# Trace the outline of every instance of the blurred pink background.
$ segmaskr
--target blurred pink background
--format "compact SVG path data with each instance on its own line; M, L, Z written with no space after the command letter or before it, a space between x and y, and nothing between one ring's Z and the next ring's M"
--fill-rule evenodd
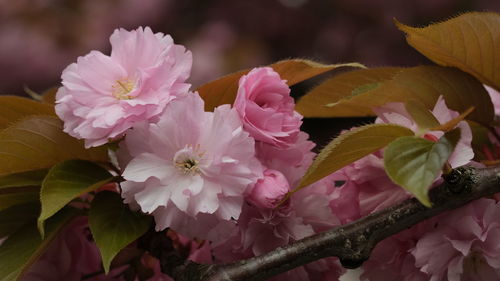
M404 42L404 35L393 26L392 18L411 25L423 25L466 11L500 11L500 0L344 0L226 0L212 1L176 0L0 0L0 90L0 94L13 94L24 95L23 85L40 92L59 83L61 71L78 57L94 49L108 53L110 48L108 38L114 28L121 27L131 29L141 26L151 26L155 32L164 32L172 35L176 43L185 45L194 54L194 66L191 81L195 86L235 70L265 64L285 58L296 57L308 58L330 63L357 61L369 66L392 65L409 66L428 62Z

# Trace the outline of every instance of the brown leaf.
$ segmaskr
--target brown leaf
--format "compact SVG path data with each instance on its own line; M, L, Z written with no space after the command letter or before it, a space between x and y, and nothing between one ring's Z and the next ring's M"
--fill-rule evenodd
M335 103L344 98L352 97L374 89L382 84L379 83L391 79L404 68L390 67L379 68L356 70L340 74L325 81L318 86L314 88L299 100L295 109L305 117L328 117L361 116L373 116L371 108L364 108L356 107L354 110L348 106L339 107L334 110L325 106L327 104Z
M42 102L53 105L55 104L56 94L59 88L58 87L54 87L47 90L41 94L42 100Z
M107 153L106 148L102 147L87 149L84 148L83 141L80 141L68 135L62 131L63 124L57 117L47 116L31 116L17 122L0 132L0 175L3 175L48 168L61 161L73 159L79 159L93 161L107 161Z
M456 67L476 77L483 83L500 90L500 55L498 54L500 49L500 14L491 12L474 12L472 13L467 13L440 23L433 24L422 28L410 27L395 21L398 28L407 34L407 42L421 53L436 63L445 66L451 66Z
M467 119L476 121L482 124L490 124L494 116L494 109L490 97L480 82L476 79L468 74L453 68L449 68L436 66L419 66L405 69L396 74L392 79L384 81L378 87L353 96L346 97L334 103L328 105L331 111L329 117L343 117L366 116L366 112L370 112L373 107L381 106L390 102L403 102L413 99L417 100L429 109L433 108L439 96L443 96L449 108L461 113L473 106L476 110L466 117Z
M26 98L14 96L0 96L0 129L8 127L12 123L18 120L31 115L48 115L55 116L54 107L49 105L45 104Z

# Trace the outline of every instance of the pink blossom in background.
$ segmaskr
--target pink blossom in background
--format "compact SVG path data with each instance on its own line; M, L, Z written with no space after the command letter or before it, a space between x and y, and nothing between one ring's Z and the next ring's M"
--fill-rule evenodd
M160 33L154 34L149 27L129 31L118 29L110 37L112 48L111 56L107 56L97 51L93 51L85 56L78 58L77 62L70 65L63 71L62 78L63 87L58 90L56 98L56 113L64 122L64 131L77 138L85 140L86 147L102 145L110 139L118 137L137 122L151 120L159 115L171 100L188 92L190 85L184 82L189 77L192 61L191 53L182 46L174 44L171 36Z
M240 78L238 91L234 105L243 122L245 130L249 132L252 137L259 141L271 144L277 147L286 148L295 143L300 130L302 116L294 110L295 104L293 99L290 95L290 90L285 80L282 80L279 75L271 67L263 67L259 68L255 68L245 75Z
M458 209L441 215L436 228L428 232L419 240L412 253L420 270L430 276L430 281L487 281L500 279L500 204L494 200L482 198Z
M344 171L348 178L348 182L357 185L359 190L358 201L359 199L361 217L396 204L405 200L411 197L411 194L399 186L392 182L385 172L381 150L361 159L344 168Z
M378 117L375 123L387 123L398 124L409 128L416 133L420 133L419 129L417 125L406 110L403 103L389 103L374 109L374 110ZM462 121L456 126L460 128L461 133L461 137L454 151L447 162L454 168L464 165L470 162L474 156L474 153L471 147L472 137L472 133L470 127L466 121ZM443 124L460 115L459 113L448 108L442 95L440 96L431 112L441 124ZM431 131L426 133L438 139L445 133L441 131Z
M88 226L88 221L86 217L80 217L75 219L59 233L55 239L51 243L46 251L39 260L35 262L24 276L22 281L58 281L62 280L69 281L80 281L83 276L101 271L101 259L98 248L92 240Z
M429 281L429 276L420 270L415 264L415 258L411 253L418 241L426 232L431 231L439 219L433 218L422 222L412 227L397 234L387 238L377 244L371 254L369 259L362 265L363 273L360 280L379 281Z
M344 223L357 219L360 217L396 204L411 197L411 194L392 182L385 172L382 151L377 151L358 160L336 172L332 177L338 181L344 181L344 184L333 193L336 199L331 201L331 206ZM389 103L374 110L378 116L376 123L389 123L398 124L409 128L416 132L419 132L419 128L406 111L402 103ZM470 163L474 155L471 147L472 135L470 128L466 122L463 121L458 124L461 130L461 138L449 160L452 167L456 167ZM432 112L440 123L444 123L458 116L458 113L450 110L446 107L444 100L441 96L437 101L435 106ZM444 133L441 131L432 131L427 133L436 138L441 137Z
M264 172L264 178L258 180L256 184L252 187L247 196L247 200L252 204L260 208L266 208L271 209L277 206L285 196L290 190L290 187L288 181L283 174L276 170L266 169Z
M337 216L341 219L342 223L351 222L361 217L396 204L410 198L411 194L392 182L385 171L381 151L377 151L356 161L327 177L337 182L340 185L334 189L330 203L332 209Z
M253 184L262 176L263 168L255 156L255 142L243 129L238 114L227 105L216 108L214 112L205 112L203 100L195 93L172 101L161 116L156 124L144 122L136 125L129 131L118 152L119 158L128 160L122 161L123 177L127 180L121 184L123 197L126 203L137 204L143 212L152 214L155 218L157 231L169 227L183 235L205 239L210 232L214 232L222 221L228 222L239 217L243 203L243 195L248 185ZM220 227L226 227L224 222Z

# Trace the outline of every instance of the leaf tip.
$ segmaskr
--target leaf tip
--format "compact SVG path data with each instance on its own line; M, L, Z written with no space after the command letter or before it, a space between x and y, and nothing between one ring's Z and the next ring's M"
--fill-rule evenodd
M111 261L113 258L113 257L106 259L103 257L102 259L102 263L105 275L108 275L110 270Z
M411 27L402 23L395 18L393 18L393 22L396 27L400 30L406 33L410 33L409 32L411 28Z
M428 208L430 208L432 207L432 203L431 203L429 198L427 192L425 192L415 197L420 201L420 203L423 205Z
M45 231L44 226L45 220L40 218L37 221L37 227L40 235L42 239L42 241L45 237Z

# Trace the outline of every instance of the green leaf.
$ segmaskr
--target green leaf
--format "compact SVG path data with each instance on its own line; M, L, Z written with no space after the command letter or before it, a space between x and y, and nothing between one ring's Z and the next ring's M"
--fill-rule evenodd
M382 86L384 81L390 80L404 68L390 67L379 68L356 70L343 73L335 76L326 80L299 99L295 109L305 117L339 117L362 116L373 116L371 107L366 108L358 107L353 108L348 106L338 107L334 110L325 106L328 104L334 104L340 101L344 98L350 98L370 92Z
M98 188L111 181L114 177L107 170L96 164L88 161L80 160L68 160L54 166L49 172L43 181L40 193L41 207L41 212L38 221L38 227L43 237L43 227L44 221L56 213L74 199L82 195Z
M18 187L6 188L0 189L0 210L8 208L12 206L29 202L39 202L39 196L40 186L24 186L22 187Z
M405 102L405 108L420 129L427 129L440 126L439 122L429 109L428 109L421 103L413 99L411 99Z
M493 87L500 92L500 56L497 54L500 47L500 13L486 13L474 12L472 13L466 13L459 16L440 23L432 24L426 27L420 28L409 27L396 21L398 28L406 33L407 42L413 47L428 58L438 64L445 66L451 66L456 67L474 76L484 83Z
M35 220L26 224L10 236L0 247L0 281L17 281L22 279L22 276L37 259L41 256L48 245L65 224L76 214L69 210L64 210L47 221L47 236L42 240L37 230Z
M0 176L10 174L49 168L55 164L66 160L75 159L79 159L102 162L107 161L107 152L105 147L101 147L89 149L85 149L82 141L77 140L62 131L63 125L61 121L55 117L47 116L31 116L17 122L0 132Z
M116 193L104 191L97 194L92 202L89 217L90 229L101 254L104 268L107 274L109 269L111 262L120 250L144 234L148 229L151 224L151 217L131 211L127 205L123 203L121 197Z
M25 204L12 206L6 209L0 211L0 237L7 237L13 233L29 221L32 222L38 217L40 210L40 205L36 202L32 202Z
M407 128L393 124L372 124L356 128L342 134L330 142L318 155L302 179L299 185L293 192L311 184L353 162L384 147L399 137L414 135L413 131Z
M448 132L436 142L429 141L429 140L413 136L401 137L389 144L384 153L384 165L387 173L391 180L411 193L425 206L430 207L431 203L427 194L429 188L441 171L444 165L453 151L460 138L460 129L458 128Z
M270 65L276 72L280 74L281 78L287 80L287 84L290 86L334 69L341 67L353 67L364 68L364 66L358 63L351 63L327 65L308 60L298 59L291 59L289 60L283 60ZM249 69L243 70L224 76L216 80L207 83L199 87L197 90L205 102L205 109L208 111L212 111L216 107L223 104L232 104L234 101L237 93L239 80L242 76L247 74L250 70Z
M19 173L15 174L11 174L4 176L0 176L0 190L6 188L16 187L29 186L40 186L42 182L48 171L45 169L41 170L37 170Z
M0 129L6 128L12 123L23 118L34 115L48 115L55 116L54 107L47 104L41 103L30 99L14 96L0 96Z
M476 79L468 74L457 69L434 66L419 66L411 68L404 69L395 74L392 78L384 81L380 81L381 85L373 89L354 96L349 95L330 104L324 103L329 106L330 114L326 117L350 117L371 115L372 108L380 106L390 102L405 102L412 99L422 103L427 109L432 110L439 96L443 96L447 106L451 109L461 113L467 111L471 106L475 108L474 112L467 116L467 120L472 120L487 125L491 123L494 117L494 107L488 94L481 83ZM337 81L337 83L342 83L342 81Z

